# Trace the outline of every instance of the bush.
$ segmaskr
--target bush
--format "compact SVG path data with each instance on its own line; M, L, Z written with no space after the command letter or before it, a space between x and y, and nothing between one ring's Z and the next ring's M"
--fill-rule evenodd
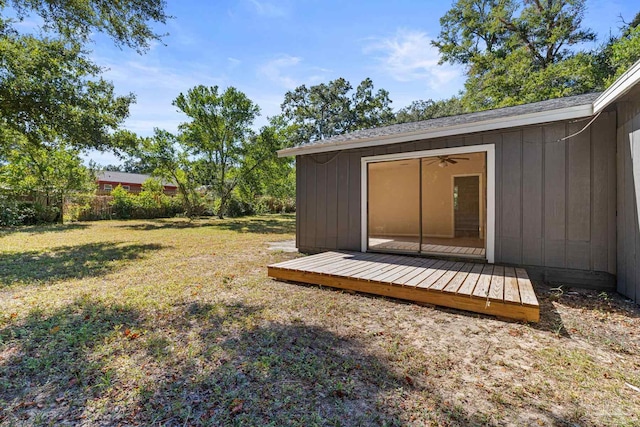
M126 219L130 218L134 207L134 196L126 190L121 187L123 186L119 185L114 189L112 190L111 195L113 199L111 203L113 210L114 215L122 219Z
M34 210L19 203L15 200L5 196L0 196L0 226L6 227L7 226L14 226L23 225L28 218L35 217L35 212Z
M227 202L227 206L225 214L230 217L237 217L251 215L256 214L253 204L247 202L242 200L237 195L232 193L228 201Z
M256 200L256 211L259 213L290 213L295 212L296 208L295 202L295 198L279 198L271 196L259 196Z
M184 211L180 198L167 196L162 191L162 186L158 189L156 185L145 186L146 182L143 185L143 190L137 195L130 193L119 186L114 189L111 193L113 199L110 203L113 209L113 215L121 219L147 219L169 217L176 216Z
M32 225L55 222L59 218L60 212L60 208L56 206L47 206L31 201L20 201L10 196L0 196L0 225L5 227L9 226Z

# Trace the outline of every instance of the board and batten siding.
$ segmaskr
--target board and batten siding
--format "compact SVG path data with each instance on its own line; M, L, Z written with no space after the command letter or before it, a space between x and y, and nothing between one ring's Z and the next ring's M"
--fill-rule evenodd
M570 282L572 278L591 286L612 287L616 271L616 112L603 112L593 124L579 135L563 141L558 140L581 130L588 121L560 122L514 129L332 152L297 156L297 247L304 252L315 252L334 249L359 251L361 242L361 157L482 144L494 144L496 160L496 214L495 263L540 267L541 278ZM640 258L640 239L637 252Z
M640 304L640 232L639 228L640 214L638 201L640 196L640 110L639 91L635 91L635 96L631 95L624 98L617 103L618 118L617 137L618 172L618 192L617 203L618 217L617 226L618 240L617 291Z

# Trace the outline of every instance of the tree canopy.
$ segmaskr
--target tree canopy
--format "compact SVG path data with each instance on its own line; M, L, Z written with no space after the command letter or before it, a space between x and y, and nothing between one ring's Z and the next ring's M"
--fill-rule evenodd
M506 106L583 93L602 89L610 77L610 69L598 65L598 53L584 48L586 42L593 42L596 36L591 30L582 26L582 19L586 8L584 0L526 0L519 2L512 0L458 0L441 19L442 30L433 44L439 49L444 61L465 66L467 77L462 103L468 111ZM629 34L618 40L612 40L610 51L624 51L624 58L616 62L627 64L630 57L638 58L638 52L627 46L622 47Z
M408 106L401 108L396 114L396 122L399 123L413 122L442 117L450 116L465 113L464 108L460 99L456 97L453 97L448 99L435 101L431 99L426 101L422 100L414 101Z
M389 93L382 88L375 92L372 80L368 78L362 81L353 93L351 84L342 77L325 84L321 84L308 87L304 85L286 93L284 101L281 106L284 118L295 130L292 142L298 144L309 142L360 129L380 126L394 122L394 117L390 104Z
M160 40L161 36L151 27L155 23L164 23L169 17L164 13L165 2L161 0L129 1L80 0L69 2L48 0L0 0L0 144L6 144L3 133L19 132L32 144L49 144L55 141L63 141L77 148L95 148L99 149L120 148L132 140L113 136L129 113L129 105L136 100L132 93L117 97L113 84L101 78L102 69L93 62L87 49L92 33L99 32L107 34L118 46L129 47L143 53L153 40ZM21 33L16 23L30 16L37 16L44 22L35 34ZM9 14L18 18L8 18Z
M149 48L150 42L161 40L162 34L157 33L151 26L155 23L165 23L170 17L165 13L166 1L162 0L127 0L123 1L105 0L79 0L69 1L47 0L0 0L0 10L2 14L9 7L15 11L18 21L33 15L40 17L44 23L43 28L46 32L54 33L66 39L74 39L83 43L89 40L92 32L98 32L106 34L119 46L124 46L135 49L141 52ZM3 31L14 30L14 21L5 20Z

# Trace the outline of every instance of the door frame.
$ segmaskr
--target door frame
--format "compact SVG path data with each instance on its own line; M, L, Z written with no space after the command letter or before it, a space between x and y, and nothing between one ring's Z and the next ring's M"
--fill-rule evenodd
M483 238L486 230L485 229L483 221L484 221L484 211L483 188L483 173L469 173L467 174L459 174L451 176L451 210L452 226L451 237L454 238L456 230L455 229L455 211L454 200L455 178L462 177L478 176L479 192L479 223L482 228L479 232L479 237Z
M478 152L486 152L486 174L487 186L486 203L487 211L485 239L485 256L488 263L495 263L495 215L496 211L495 200L495 182L496 178L495 155L495 144L482 144L476 145L398 153L383 155L369 156L361 158L361 252L367 252L368 246L368 164L385 161L404 160L409 159L447 155L467 154Z

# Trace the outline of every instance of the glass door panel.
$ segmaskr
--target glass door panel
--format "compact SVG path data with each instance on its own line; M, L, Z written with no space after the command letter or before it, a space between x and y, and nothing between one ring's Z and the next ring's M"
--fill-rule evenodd
M408 159L404 160L373 163L368 164L368 249L375 250L397 252L419 252L420 248L420 159Z
M486 216L486 154L483 152L422 158L421 196L421 252L431 254L481 257L485 257L485 242L484 235Z

